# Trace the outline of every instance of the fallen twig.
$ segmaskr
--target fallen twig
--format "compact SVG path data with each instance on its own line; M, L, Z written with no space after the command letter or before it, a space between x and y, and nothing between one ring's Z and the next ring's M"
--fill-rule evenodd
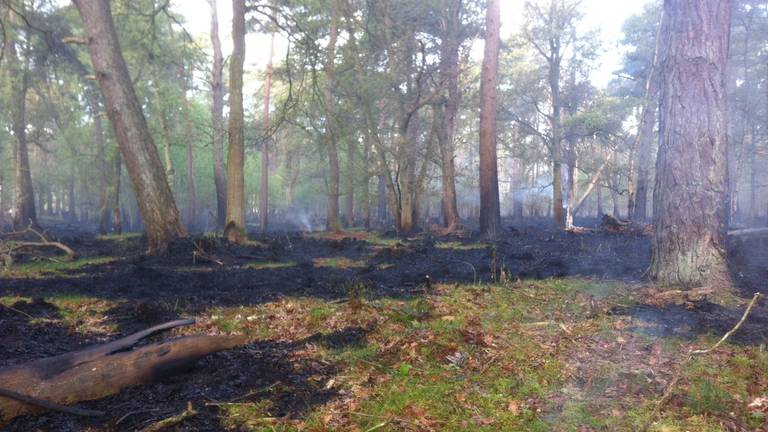
M674 389L682 377L683 372L685 368L693 359L696 355L709 354L720 346L735 332L739 329L746 320L752 309L762 295L761 293L755 293L744 312L741 318L733 328L722 336L720 340L709 348L700 350L691 350L683 361L679 365L677 370L667 386L661 398L657 401L651 414L647 421L640 429L641 432L647 431L658 415L662 407L667 403L671 396Z
M162 430L166 428L174 426L189 418L193 417L197 415L197 411L193 407L191 402L188 402L187 408L183 411L176 415L159 421L148 426L141 431L144 432L157 432Z

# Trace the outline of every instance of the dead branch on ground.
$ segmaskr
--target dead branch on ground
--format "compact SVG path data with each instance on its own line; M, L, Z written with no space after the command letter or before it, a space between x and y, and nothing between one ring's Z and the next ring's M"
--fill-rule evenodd
M686 358L678 365L677 370L670 381L660 399L658 399L651 414L645 424L641 427L641 431L647 431L655 420L661 409L670 399L675 388L682 377L684 370L691 361L698 355L709 354L718 348L740 328L746 320L754 306L762 295L761 293L755 293L746 308L741 318L731 330L726 333L713 345L707 349L695 350L690 350Z
M221 336L199 335L182 337L148 345L133 349L134 345L150 335L177 327L192 324L195 320L178 320L156 326L112 342L57 356L38 360L0 369L0 382L4 390L0 397L0 428L17 416L35 414L54 409L62 405L97 399L118 393L125 388L154 381L190 367L199 359L214 352L233 348L246 342L246 336Z

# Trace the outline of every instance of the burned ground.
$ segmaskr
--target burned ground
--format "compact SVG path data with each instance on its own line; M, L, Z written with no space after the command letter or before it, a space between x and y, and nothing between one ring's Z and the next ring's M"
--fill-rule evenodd
M678 352L656 348L672 339L677 347L704 341L731 328L743 311L742 304L722 305L704 299L680 304L660 305L641 301L635 293L647 288L643 281L650 253L649 238L599 232L565 233L538 226L510 228L497 245L488 245L471 236L442 237L423 234L407 239L370 232L350 232L339 235L288 232L257 236L250 245L230 246L209 235L176 244L167 257L144 257L145 240L138 236L62 235L62 239L82 255L73 263L21 260L0 275L0 367L75 350L181 316L198 318L197 325L173 333L245 333L252 337L248 346L208 356L189 372L155 384L132 388L110 398L81 404L110 413L108 419L78 419L60 413L16 419L7 430L133 430L182 410L190 400L201 412L179 430L257 430L267 424L282 430L364 430L382 423L391 430L460 429L470 424L480 429L513 425L570 431L564 418L575 400L594 399L576 411L611 403L594 395L594 377L587 376L597 363L616 368L621 349L636 349L630 380L619 374L602 384L601 391L627 392L627 397L653 399L670 371ZM574 358L567 376L541 377L540 390L505 398L506 419L486 413L463 419L441 419L426 404L405 404L406 413L371 413L371 393L381 400L390 397L382 388L416 373L432 378L427 357L460 374L504 374L503 346L518 346L493 330L523 335L536 342L536 346L517 347L559 362L565 354ZM733 273L746 299L768 278L764 244L746 242L732 248ZM750 349L768 339L768 309L760 305L731 342ZM645 360L661 368L645 385L636 381ZM458 300L470 302L479 315L460 315ZM611 428L612 423L601 423L596 413L590 431ZM370 368L357 383L345 384L348 375L359 375L362 367ZM751 398L766 389L755 383L748 393ZM408 418L422 415L430 420L423 424ZM510 301L508 313L495 308ZM683 395L676 403L687 406ZM412 338L404 341L398 331Z

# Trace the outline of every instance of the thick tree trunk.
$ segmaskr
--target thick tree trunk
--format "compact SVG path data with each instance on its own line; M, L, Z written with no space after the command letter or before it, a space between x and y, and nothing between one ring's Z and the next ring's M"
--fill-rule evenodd
M725 254L725 224L727 217L726 99L725 82L728 53L731 1L678 0L665 2L661 68L660 139L654 194L654 222L655 230L650 275L662 285L692 287L705 284L721 287L727 286L728 272Z
M223 123L224 90L223 85L223 71L224 63L219 34L217 7L217 0L209 0L211 11L211 38L213 49L213 59L211 80L212 104L212 122L213 132L212 147L214 166L214 177L217 207L217 224L220 229L224 227L226 220L226 205L227 193L226 188L227 182L224 165L223 138L225 134Z
M268 228L269 200L269 171L270 149L270 101L273 72L273 56L275 35L273 31L270 39L270 43L264 88L263 115L263 128L262 151L260 181L259 212L260 228L262 232L266 232Z
M135 334L108 344L90 347L83 350L25 363L0 370L0 388L38 400L61 405L70 405L77 402L98 399L115 394L125 388L150 382L189 368L199 359L213 352L233 348L245 342L245 336L213 336L203 335L183 337L130 350L134 344L147 335L163 329L186 324L181 321L170 323ZM0 398L0 426L5 425L15 417L43 412L45 408L38 404L29 403L3 394Z
M245 217L244 162L244 119L243 96L243 72L245 56L245 0L233 0L233 26L232 30L233 50L230 62L230 90L229 141L227 185L227 210L225 234L230 242L241 243L246 240Z
M121 52L111 13L109 0L74 0L89 38L88 43L92 61L110 120L113 126L122 155L126 163L136 196L149 241L149 253L164 252L173 240L186 234L179 218L179 214L156 148L148 128Z
M29 82L29 73L26 59L23 65L18 56L15 40L12 38L5 43L5 51L11 95L11 119L14 138L14 151L16 190L16 199L13 217L13 230L23 230L30 225L37 227L37 222L34 190L32 181L26 132L27 127L26 118L26 101Z
M481 74L480 103L480 142L479 147L480 171L480 231L482 235L492 239L496 237L500 227L500 211L497 168L496 129L496 105L498 62L500 38L500 11L499 0L488 0L486 16L486 32L484 56Z
M335 131L335 103L333 99L333 90L335 83L335 67L336 45L338 34L338 14L336 2L332 0L331 10L330 37L327 49L327 55L325 67L326 77L326 85L324 89L324 100L326 115L326 126L325 138L329 161L327 204L327 230L338 232L341 228L339 218L340 171L337 138Z

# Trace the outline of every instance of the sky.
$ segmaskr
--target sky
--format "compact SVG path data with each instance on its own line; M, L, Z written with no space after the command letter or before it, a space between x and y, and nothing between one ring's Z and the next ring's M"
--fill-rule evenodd
M603 89L613 77L613 73L620 68L623 52L619 44L622 37L621 27L624 21L631 16L642 12L644 5L654 0L582 0L584 16L581 26L583 31L597 29L602 43L602 51L591 77L594 85ZM180 12L186 18L188 31L199 38L207 40L210 27L210 10L207 0L173 0L173 10ZM256 72L264 69L267 62L269 36L260 34L249 34L246 40L246 71ZM514 33L520 25L524 0L501 0L502 37ZM219 23L223 49L226 57L231 50L231 0L218 0ZM277 38L275 48L275 58L280 60L284 55L287 43L282 38Z

